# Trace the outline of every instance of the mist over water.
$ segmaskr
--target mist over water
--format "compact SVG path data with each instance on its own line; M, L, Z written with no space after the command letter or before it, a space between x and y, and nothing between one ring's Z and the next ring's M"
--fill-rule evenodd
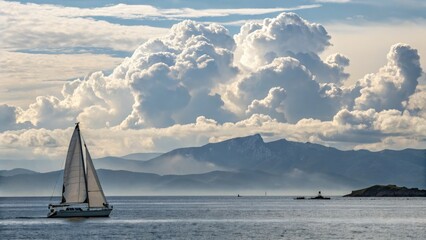
M109 218L46 219L48 202L59 202L56 198L50 201L48 197L0 198L0 228L3 239L78 239L83 238L114 239L407 239L422 239L426 234L426 198L349 198L335 197L328 201L294 200L290 197L272 196L246 196L239 198L232 196L154 196L150 197L108 197L114 209Z

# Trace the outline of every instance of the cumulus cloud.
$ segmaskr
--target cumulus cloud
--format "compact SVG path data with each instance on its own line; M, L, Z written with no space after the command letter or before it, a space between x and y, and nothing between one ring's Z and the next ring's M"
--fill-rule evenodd
M235 64L245 69L249 69L249 72L254 71L258 68L271 63L275 59L281 57L291 57L297 59L302 65L306 67L313 76L314 80L320 83L334 83L340 85L350 76L345 71L345 67L349 66L349 59L340 53L331 54L324 62L319 56L322 51L330 45L330 37L325 29L322 25L308 22L297 15L293 13L283 13L275 18L269 19L265 19L262 23L250 22L243 25L239 34L234 36L237 46L235 52Z
M175 123L171 115L185 106L189 102L190 98L188 91L185 87L173 78L171 76L170 67L162 63L158 63L145 70L135 73L130 77L132 89L134 90L136 98L135 97L136 102L133 109L138 113L144 123L149 126L158 126L163 127L172 125ZM167 99L163 98L167 95Z
M315 23L310 23L293 13L283 13L273 19L267 18L261 23L248 23L242 26L240 33L234 37L237 44L237 48L235 52L236 60L244 66L254 68L271 62L274 58L288 55L288 52L297 53L310 53L308 52L318 53L322 52L326 47L330 45L330 37L324 27Z
M188 44L192 45L198 40L193 37L201 36L206 37L201 40L207 40L212 44L219 47L230 50L234 47L234 42L232 38L228 35L228 30L219 24L213 23L206 25L201 24L194 21L186 20L182 22L174 25L171 29L168 36L166 38L169 43L173 45L181 48Z
M245 113L249 116L256 113L268 115L272 117L281 121L285 121L284 108L284 100L286 97L286 93L284 88L279 87L275 87L270 89L268 95L263 99L259 100L255 99L248 107Z
M31 123L27 122L17 123L17 116L22 110L22 109L7 105L8 104L4 104L0 105L0 132L8 130L13 130L32 127Z
M53 96L40 96L36 98L36 102L31 104L28 109L24 111L19 115L18 122L25 122L29 121L35 126L43 128L43 127L52 128L62 128L67 123L71 122L75 120L76 111L73 111L59 99Z
M203 115L215 118L222 122L232 118L232 114L224 109L221 96L213 91L215 87L228 81L234 77L238 71L233 65L233 49L235 44L225 27L215 24L204 25L187 20L173 26L170 31L165 37L149 41L141 46L130 59L117 68L113 75L121 78L128 79L135 98L135 103L133 107L133 113L120 125L124 128L139 128L147 126L165 127L178 123L184 123L193 122L198 116Z
M236 36L232 37L225 27L215 24L202 24L187 20L173 26L165 36L151 39L140 46L108 75L98 71L84 78L66 82L60 94L37 97L35 102L23 109L5 105L0 108L5 126L0 133L0 142L10 147L7 151L0 149L0 154L8 154L13 149L27 154L57 156L56 149L64 154L73 122L80 121L93 149L94 156L115 155L124 155L129 152L167 151L173 148L198 145L239 136L261 133L269 140L281 138L298 141L308 141L350 149L362 147L379 148L386 139L394 148L399 141L402 148L415 141L418 146L425 146L425 87L417 82L421 72L417 51L406 44L397 44L391 47L388 57L388 63L376 73L367 75L354 85L344 84L349 75L344 70L350 63L348 58L339 53L332 54L324 60L318 56L329 44L330 37L321 25L308 22L294 14L284 13L273 19L267 19L262 23L247 23ZM31 130L19 130L29 125Z
M371 130L373 127L373 123L377 113L374 109L370 109L366 111L361 111L357 110L353 111L349 111L346 109L344 109L340 111L334 116L333 120L336 124L344 126L348 126L355 129L362 130Z
M332 105L329 98L320 95L320 85L314 80L312 75L309 70L296 59L288 57L274 59L272 63L262 67L245 78L241 79L236 85L228 94L229 99L242 106L247 106L255 100L263 99L273 87L279 87L285 89L286 93L285 101L283 100L280 107L287 120L294 123L303 118L308 118L327 119L331 117L336 107Z
M66 128L75 121L84 121L92 128L101 128L107 126L113 126L119 124L131 111L131 105L134 101L130 91L125 82L107 77L101 72L96 72L82 80L78 79L64 84L61 97L49 96L40 96L36 98L36 102L32 103L29 107L18 114L17 122L30 122L37 127L53 129L58 128Z
M397 148L395 144L392 144L392 148L400 149L412 147L403 143L418 141L417 146L424 144L425 136L423 132L426 126L426 119L422 117L410 115L408 112L401 112L394 109L377 112L373 109L365 110L367 111L359 110L349 111L345 109L336 114L333 120L333 124L341 133L327 136L327 138L323 138L323 140L329 139L329 140L354 142L361 143L355 148L361 148L367 146L372 146L368 149L377 150L377 146L384 146L382 141L389 138L398 139L402 142Z
M388 61L387 65L380 69L378 73L366 75L360 82L361 89L360 91L361 95L355 100L355 108L364 110L366 109L373 108L379 111L389 109L403 110L405 103L414 92L418 83L418 79L422 72L419 61L419 56L416 50L405 44L396 44L391 47L387 57Z
M349 65L349 59L340 53L336 53L328 56L325 62L315 53L311 52L307 53L300 53L294 54L288 51L288 55L297 59L305 66L309 69L309 70L315 77L315 81L322 83L333 83L341 85L349 76L349 74L345 72L345 67Z
M51 96L41 96L20 115L18 122L30 121L35 125L39 127L53 128L64 127L70 122L77 120L86 120L92 127L115 126L118 120L123 128L138 128L148 126L168 126L178 123L194 121L199 115L214 116L219 113L223 117L222 121L231 118L232 114L224 109L222 98L212 89L219 84L227 82L239 71L232 66L234 42L225 28L216 24L204 25L190 21L185 21L174 26L166 36L158 39L154 39L144 44L129 58L116 68L110 76L105 76L99 72L92 74L84 80L76 80L65 84L61 97ZM207 103L201 107L200 103Z
M424 85L418 85L416 90L414 94L410 96L407 106L407 110L409 110L412 114L420 116L424 118L426 118L426 86Z
M191 92L191 100L185 108L181 111L175 114L174 117L178 123L189 123L193 122L199 116L204 116L209 118L214 119L220 123L223 123L229 121L234 121L238 119L236 115L224 107L224 102L220 94L214 93L215 94L210 93L210 90L205 89L205 90L196 91Z

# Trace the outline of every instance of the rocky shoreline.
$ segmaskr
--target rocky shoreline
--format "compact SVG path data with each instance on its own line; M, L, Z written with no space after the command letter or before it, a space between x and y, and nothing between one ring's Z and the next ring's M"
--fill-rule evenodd
M426 190L421 190L417 188L413 188L399 187L395 185L375 185L364 189L356 190L353 191L349 194L343 196L345 197L426 197Z

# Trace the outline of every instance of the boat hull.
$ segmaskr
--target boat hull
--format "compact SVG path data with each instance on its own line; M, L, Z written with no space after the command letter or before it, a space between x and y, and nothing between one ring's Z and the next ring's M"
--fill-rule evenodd
M316 197L312 198L309 199L313 200L330 200L330 198L326 197Z
M106 209L95 209L75 210L60 210L54 211L49 213L47 217L50 218L63 218L84 217L109 217L110 213L111 213L112 209L104 208Z

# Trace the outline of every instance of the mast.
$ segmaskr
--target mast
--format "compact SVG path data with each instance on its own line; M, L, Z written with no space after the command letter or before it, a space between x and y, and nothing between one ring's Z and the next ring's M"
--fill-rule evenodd
M84 202L87 203L89 203L88 190L86 171L84 160L82 148L81 137L81 135L79 127L79 121L78 123L77 121L76 126L78 132L78 136L80 141L79 140L79 145L81 156L81 157L83 172L84 179L86 191L86 198Z

